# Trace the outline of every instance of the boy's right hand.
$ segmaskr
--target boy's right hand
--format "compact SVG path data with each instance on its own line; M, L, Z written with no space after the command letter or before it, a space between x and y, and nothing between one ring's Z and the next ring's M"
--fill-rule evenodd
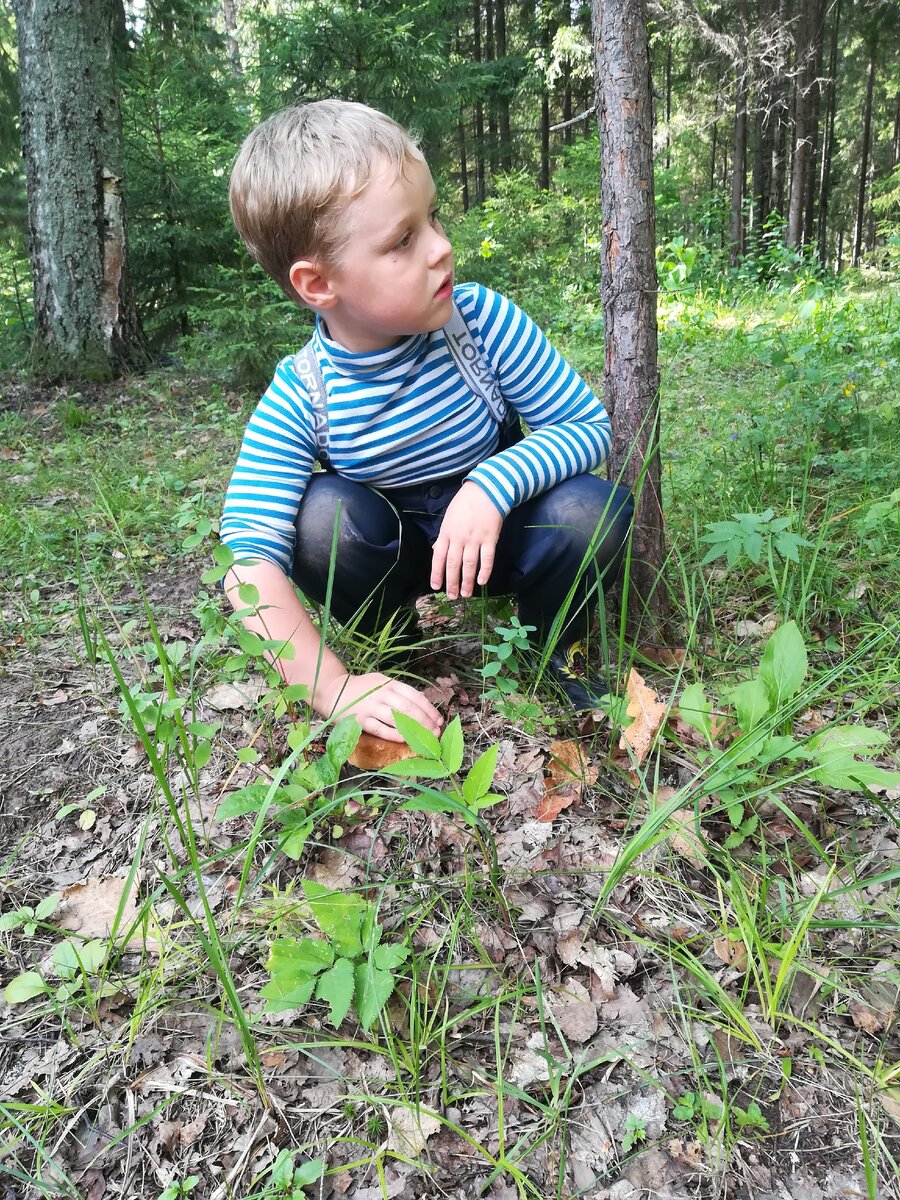
M403 738L396 728L392 712L399 711L414 719L439 737L444 721L438 710L416 689L381 673L374 672L358 675L346 673L316 687L315 707L323 716L354 714L363 731L389 741L402 742Z

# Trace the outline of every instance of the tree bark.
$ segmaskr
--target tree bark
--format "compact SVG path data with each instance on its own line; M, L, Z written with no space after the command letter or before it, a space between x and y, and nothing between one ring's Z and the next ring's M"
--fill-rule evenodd
M803 206L809 157L808 124L809 95L807 85L809 71L808 62L810 51L810 32L809 9L812 0L800 0L796 30L794 70L794 127L790 183L787 240L788 247L798 248L802 245L803 222Z
M785 199L788 133L789 127L788 104L787 62L782 58L779 63L779 76L774 89L774 114L772 185L772 206L783 219L785 215ZM791 17L791 0L779 0L779 24L783 29Z
M485 169L484 122L483 103L479 97L475 104L474 141L474 187L476 204L483 204L486 196ZM481 0L473 0L472 9L473 43L473 60L478 66L482 63L481 18Z
M501 66L501 84L498 94L499 138L500 142L499 153L501 169L509 172L512 168L512 158L510 122L510 107L505 60L507 51L506 11L505 0L495 0L495 30L496 54Z
M545 73L541 88L540 143L540 166L539 187L544 190L549 190L551 177L550 154L550 104L549 89ZM549 56L551 43L549 14L543 11L539 17L541 24L540 32L545 64L549 61Z
M593 0L592 11L600 141L602 234L601 292L605 324L605 395L613 425L610 476L637 491L629 596L629 619L634 629L648 617L654 639L661 639L667 620L668 598L662 575L666 549L660 484L655 245L655 225L652 126L652 96L645 0Z
M744 198L746 182L747 120L747 72L746 7L745 0L739 0L739 60L736 66L736 85L731 197L730 232L730 265L736 267L745 250Z
M806 176L806 187L803 205L804 213L802 243L806 245L812 242L815 223L815 209L820 150L820 128L823 86L822 71L823 61L824 29L827 0L810 0L810 12L812 20L810 66L808 77L809 100L809 152Z
M851 265L855 267L859 265L861 258L865 219L866 186L868 169L868 160L871 137L871 127L875 69L875 48L873 44L869 49L869 53L863 123L863 129L856 218L854 229L854 235Z
M146 360L146 350L127 274L122 140L114 55L116 6L113 0L14 0L18 42L23 154L26 172L35 328L34 367L53 376L106 378Z
M828 73L824 87L825 108L822 152L820 165L817 211L818 222L817 239L817 253L820 262L824 264L827 259L827 223L831 181L831 171L835 137L836 91L839 35L841 11L841 0L835 0L834 13L832 23Z

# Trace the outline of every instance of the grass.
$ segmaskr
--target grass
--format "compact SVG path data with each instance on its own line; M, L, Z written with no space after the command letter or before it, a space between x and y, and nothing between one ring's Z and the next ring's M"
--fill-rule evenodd
M58 929L58 912L0 923L3 983L38 971L44 990L2 1011L5 1041L16 1049L0 1106L0 1164L26 1195L87 1197L98 1172L130 1195L285 1197L345 1171L374 1194L479 1194L501 1178L520 1197L572 1198L623 1179L658 1191L660 1160L680 1186L726 1195L739 1177L787 1181L794 1153L823 1186L844 1169L867 1196L890 1195L899 1167L897 820L889 792L822 785L816 761L770 750L844 724L897 735L896 403L891 387L900 354L895 290L844 288L787 295L698 293L663 307L665 482L678 625L688 657L680 669L645 668L673 717L632 783L603 730L583 744L600 777L551 827L535 822L521 785L550 755L544 725L518 731L479 703L479 674L452 656L460 630L456 609L429 608L421 670L458 672L448 692L465 725L464 770L499 740L498 784L523 807L459 819L460 782L441 812L442 783L360 775L301 793L291 773L326 756L321 735L287 718L297 707L268 683L251 707L213 709L210 693L253 670L223 615L215 585L199 582L248 406L221 385L169 372L110 389L39 393L14 380L0 422L0 548L11 565L2 588L1 664L27 712L15 751L23 792L11 811L1 883L4 915L31 911L63 880L124 870L134 883L135 907L111 918L129 942L101 939L98 963L54 976L49 954L66 936L85 955L85 942ZM306 936L312 924L302 880L360 894L376 911L383 945L407 949L394 992L367 1033L350 1016L334 1029L322 1000L285 1013L267 1012L260 998L272 939ZM703 683L710 721L731 718L731 689L756 677L770 619L782 629L794 620L808 663L805 676L760 722L749 758L674 716L687 686ZM785 554L768 532L703 567L708 525L768 510L806 543ZM264 806L223 825L213 818L222 796L261 779ZM291 807L313 816L297 864L278 850ZM759 819L731 850L734 805ZM53 768L65 738L78 749L68 778ZM694 829L687 856L671 834L687 811ZM577 362L585 314L559 341ZM478 625L506 620L501 610L470 619L469 637L486 640ZM403 804L430 798L431 812L404 812Z

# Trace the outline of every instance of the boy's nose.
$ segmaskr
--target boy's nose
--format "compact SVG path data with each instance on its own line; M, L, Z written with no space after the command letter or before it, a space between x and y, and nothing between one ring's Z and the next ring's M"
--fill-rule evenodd
M434 229L435 238L431 250L430 259L432 264L437 265L444 259L452 256L452 247L448 239L441 228Z

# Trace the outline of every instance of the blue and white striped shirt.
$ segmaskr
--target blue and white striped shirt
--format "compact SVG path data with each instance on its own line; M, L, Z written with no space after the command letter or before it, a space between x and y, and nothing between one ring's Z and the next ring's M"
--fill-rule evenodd
M341 476L375 487L394 488L462 474L482 488L504 517L517 505L572 476L594 470L606 459L610 444L610 423L603 404L520 308L502 296L474 283L455 287L455 301L490 364L505 399L515 408L531 432L517 444L497 454L498 428L483 399L470 390L453 362L442 331L412 336L385 350L353 353L329 339L320 320L312 343L327 388L330 463ZM265 559L291 571L297 512L317 456L309 396L288 356L279 363L275 376L249 421L225 501L220 535L238 559Z

